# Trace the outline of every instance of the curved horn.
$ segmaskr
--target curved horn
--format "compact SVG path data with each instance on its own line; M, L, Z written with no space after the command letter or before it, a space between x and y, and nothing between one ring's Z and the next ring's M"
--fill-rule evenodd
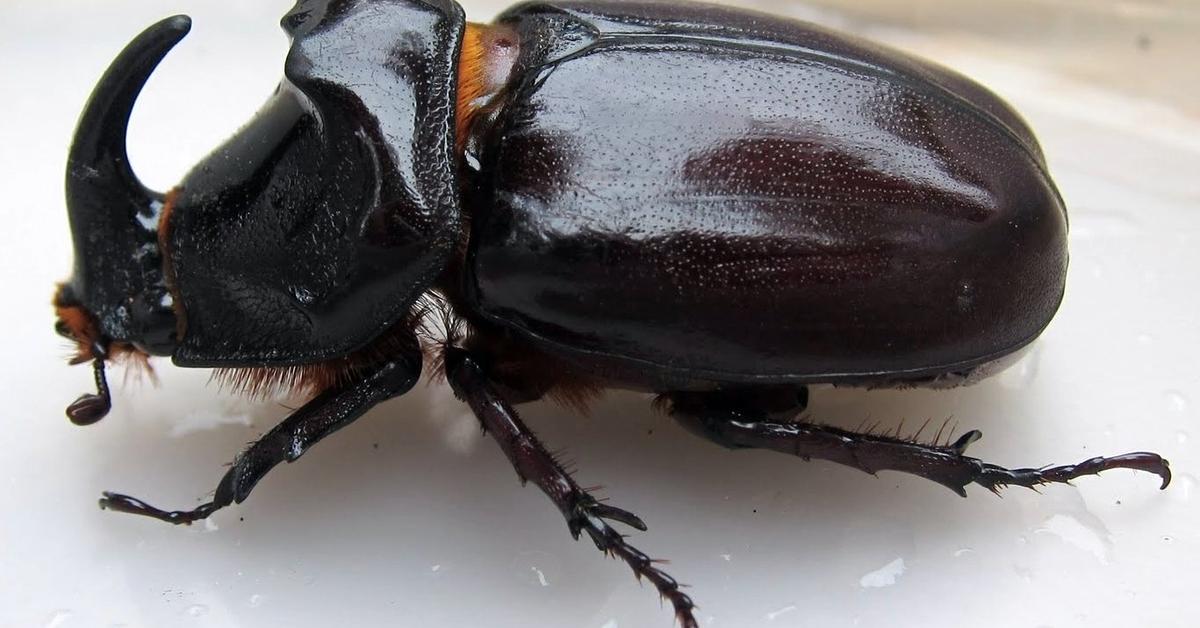
M146 29L122 50L95 87L80 118L69 154L66 176L66 199L75 245L75 270L69 286L74 294L95 315L105 336L114 339L128 338L134 331L136 314L124 306L130 299L156 292L161 283L161 260L155 244L158 214L162 207L163 195L143 187L130 167L126 148L126 133L134 102L155 67L190 30L191 19L183 15L167 18Z
M126 135L129 119L136 99L153 70L165 56L190 31L191 19L181 15L165 19L149 27L128 44L111 64L95 87L79 120L69 155L67 178L67 198L72 216L97 206L100 201L130 200L141 201L147 196L147 190L140 184L129 165L126 147Z

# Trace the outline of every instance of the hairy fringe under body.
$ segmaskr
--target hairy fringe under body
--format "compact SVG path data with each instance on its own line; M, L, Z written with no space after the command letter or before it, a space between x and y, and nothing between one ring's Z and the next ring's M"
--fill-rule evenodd
M282 366L216 368L211 378L222 390L254 399L291 398L311 398L328 389L349 384L364 377L376 366L415 348L412 343L412 331L421 327L422 321L428 313L428 302L423 296L410 310L409 315L366 346L345 356L320 362Z

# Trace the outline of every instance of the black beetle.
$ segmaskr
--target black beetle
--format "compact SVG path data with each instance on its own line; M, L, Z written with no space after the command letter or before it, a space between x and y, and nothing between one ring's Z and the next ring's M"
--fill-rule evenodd
M246 498L260 478L384 400L408 392L428 359L498 442L523 480L534 481L560 508L574 537L585 531L600 550L619 556L670 600L682 625L696 626L691 598L608 523L646 529L635 514L599 502L575 483L521 421L512 405L548 397L577 407L607 387L654 392L661 407L697 434L728 447L762 448L839 462L869 472L891 469L926 477L965 496L965 485L1034 487L1118 467L1149 471L1170 482L1169 463L1154 453L1133 453L1059 467L1009 470L963 455L980 432L928 444L797 421L811 384L944 387L974 382L1011 362L1046 327L1062 299L1067 263L1067 215L1033 134L1017 114L985 88L936 65L816 26L743 10L682 2L553 1L518 4L489 25L469 23L452 0L302 0L281 21L293 40L282 83L256 117L165 195L142 187L127 162L125 132L135 98L155 66L191 27L187 17L171 17L145 30L114 60L85 107L70 154L65 184L76 251L74 274L56 293L57 330L78 344L77 362L92 361L99 390L72 403L67 415L81 425L102 419L111 404L103 371L107 360L169 355L181 367L211 367L250 394L280 388L308 393L312 398L236 459L209 502L189 511L164 511L125 495L105 493L101 507L187 524Z

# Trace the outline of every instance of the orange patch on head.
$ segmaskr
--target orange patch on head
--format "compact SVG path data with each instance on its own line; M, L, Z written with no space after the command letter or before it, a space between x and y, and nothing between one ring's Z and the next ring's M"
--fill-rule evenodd
M76 344L74 355L68 361L73 365L100 359L119 362L131 367L135 373L147 375L152 381L157 382L155 374L149 362L149 355L131 344L124 342L110 342L106 345L94 316L83 306L66 302L63 297L64 288L61 284L56 292L53 302L58 322L57 328ZM106 355L98 356L94 350L98 346L102 347Z
M62 305L60 299L56 295L55 304L55 310L59 324L60 334L64 331L69 335L69 339L76 343L77 347L76 353L70 360L70 364L77 364L93 360L93 346L99 339L99 332L94 319L83 307L74 305Z

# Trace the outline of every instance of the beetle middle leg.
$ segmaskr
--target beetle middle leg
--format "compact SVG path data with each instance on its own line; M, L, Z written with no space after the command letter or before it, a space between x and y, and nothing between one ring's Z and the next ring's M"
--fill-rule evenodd
M805 459L819 458L850 466L872 474L882 470L902 471L934 481L965 497L967 484L976 483L996 493L1005 486L1035 487L1052 483L1067 483L1076 478L1118 468L1138 470L1157 474L1162 480L1161 489L1169 485L1171 474L1168 462L1155 453L1138 452L1109 457L1095 457L1077 464L1051 467L1007 469L965 455L966 447L983 436L979 430L971 430L952 443L943 445L914 442L888 436L858 433L834 427L803 422L782 422L772 419L761 405L753 402L753 390L726 392L682 392L666 395L671 414L692 432L729 448L760 448L795 455Z
M657 567L656 562L625 541L625 537L609 525L608 521L615 521L643 531L648 528L634 513L602 503L578 485L539 441L534 433L523 423L515 409L497 393L483 369L467 351L456 347L446 347L444 359L446 376L455 394L469 405L487 432L493 436L513 465L522 483L531 480L552 500L562 513L574 538L578 539L581 532L586 532L599 550L622 559L631 567L637 577L649 580L663 597L670 601L683 628L696 628L698 624L693 615L694 604L675 579Z
M325 391L298 409L277 425L236 459L219 483L212 500L192 510L178 511L161 510L138 499L117 493L105 492L100 500L101 508L152 517L173 524L187 524L204 519L221 508L244 501L257 483L280 462L292 462L320 440L357 419L375 405L410 390L420 376L421 356L415 353L383 364L361 380Z

